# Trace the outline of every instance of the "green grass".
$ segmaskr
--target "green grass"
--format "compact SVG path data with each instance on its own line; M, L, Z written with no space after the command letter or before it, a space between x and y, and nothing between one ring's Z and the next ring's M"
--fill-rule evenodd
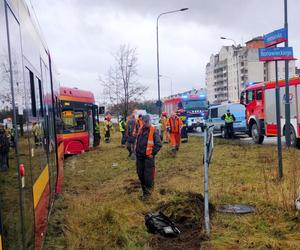
M126 149L119 147L119 136L115 134L111 144L103 144L97 149L79 156L69 157L65 163L65 182L62 194L55 203L45 244L45 249L152 249L154 237L147 233L144 224L144 214L149 211L156 211L161 204L172 204L166 211L172 213L184 208L185 194L192 193L203 193L202 139L198 138L190 138L189 144L183 144L176 158L171 158L168 145L164 145L156 160L157 171L155 191L150 202L144 203L139 200L139 189L133 188L137 178L135 171L135 162L128 159ZM242 216L214 213L212 217L212 233L210 239L201 243L202 249L243 249L247 248L262 249L300 249L300 221L299 214L294 210L293 205L300 182L300 166L297 162L300 156L300 150L284 150L284 178L281 182L277 180L276 146L241 145L237 141L231 142L217 140L210 169L210 202L214 205L228 203L240 203L254 205L257 209L256 213ZM192 213L191 221L200 220L199 213ZM118 167L113 167L113 163L117 163Z

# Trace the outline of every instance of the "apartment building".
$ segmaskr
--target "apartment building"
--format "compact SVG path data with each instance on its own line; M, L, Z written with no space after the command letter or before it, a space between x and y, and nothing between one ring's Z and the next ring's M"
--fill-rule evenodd
M220 49L219 53L211 56L209 61L206 66L206 84L208 99L211 103L220 103L224 101L235 101L239 99L240 92L242 91L249 82L271 81L275 80L275 62L259 62L258 49L264 47L263 39L262 37L258 37L246 42L245 46L237 45L239 46L224 46ZM278 62L278 71L279 79L284 79L285 75L285 69L284 62ZM291 77L295 76L295 61L289 61L289 76Z

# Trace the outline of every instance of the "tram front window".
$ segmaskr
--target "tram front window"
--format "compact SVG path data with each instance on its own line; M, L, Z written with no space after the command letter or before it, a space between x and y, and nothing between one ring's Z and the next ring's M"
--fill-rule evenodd
M71 133L82 132L86 131L86 116L85 112L81 111L63 111L62 114L62 118L64 126L64 133Z

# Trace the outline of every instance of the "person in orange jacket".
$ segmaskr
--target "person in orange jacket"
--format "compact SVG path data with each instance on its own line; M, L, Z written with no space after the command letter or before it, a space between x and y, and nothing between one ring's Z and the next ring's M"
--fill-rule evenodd
M169 131L170 137L170 141L172 149L172 152L175 157L176 153L179 149L181 137L181 130L183 123L182 125L182 120L177 116L175 112L173 112L171 116L168 119L166 125L168 133Z
M142 118L143 116L144 115L140 114L137 119L135 124L134 131L134 136L136 137L139 132L140 129L142 128L143 124Z
M160 117L161 131L161 136L164 144L165 143L169 143L169 134L167 130L167 126L166 128L168 118L167 116L167 112L162 112L161 119Z

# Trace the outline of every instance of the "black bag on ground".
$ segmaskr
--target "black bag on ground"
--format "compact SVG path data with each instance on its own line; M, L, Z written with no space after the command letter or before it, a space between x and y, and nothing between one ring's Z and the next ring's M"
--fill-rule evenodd
M172 221L165 215L161 212L159 212L154 214L150 213L149 213L145 215L145 224L149 232L154 234L159 233L164 236L169 237L175 237L179 235L180 233L179 229L178 229Z

